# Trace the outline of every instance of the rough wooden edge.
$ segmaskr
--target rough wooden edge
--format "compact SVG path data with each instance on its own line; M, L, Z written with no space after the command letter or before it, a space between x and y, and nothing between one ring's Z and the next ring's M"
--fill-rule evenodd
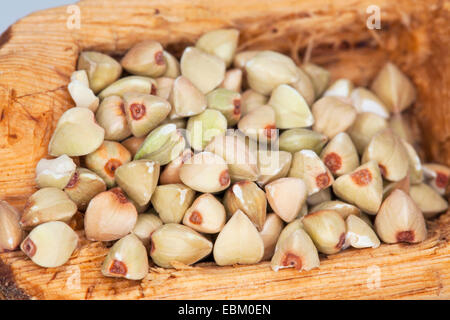
M35 265L20 252L0 253L0 269L7 278L7 287L0 283L1 292L9 299L27 298L40 299L426 299L435 298L450 299L450 211L434 221L429 222L429 234L427 240L422 243L413 245L384 245L376 249L349 249L335 255L321 256L321 267L307 272L298 272L293 269L286 269L275 273L271 270L268 262L247 266L217 267L210 263L201 263L194 266L177 265L175 269L164 269L152 266L147 277L142 282L103 277L100 272L100 267L108 250L104 244L83 239L78 250L64 266L46 269ZM369 288L368 281L379 273L379 287ZM374 287L377 282L371 282Z
M368 74L365 69L351 78L359 84L364 84L388 56L412 76L419 89L420 101L417 106L423 116L422 128L433 143L428 155L450 161L445 155L450 130L446 124L449 107L448 90L448 80L436 81L450 64L447 57L448 41L441 37L448 29L448 1L370 1L360 1L349 9L345 1L291 1L267 2L270 6L263 6L261 1L219 1L195 0L188 4L157 1L90 1L80 2L85 25L80 31L69 32L64 28L67 16L65 7L36 13L18 22L0 37L0 68L4 73L0 83L0 196L20 206L33 189L33 167L38 158L45 154L45 147L57 118L71 104L65 87L79 51L86 47L113 53L120 53L142 38L154 38L176 49L181 49L176 43L191 43L205 30L231 25L244 30L242 48L262 47L287 51L294 44L300 52L314 42L313 59L331 68L334 77L341 76L354 57L362 63L376 57L376 64L370 64ZM221 269L207 265L179 270L152 269L149 280L138 285L134 282L101 278L97 271L92 271L94 276L82 295L69 296L51 286L74 265L83 267L90 264L89 255L92 249L98 255L94 264L97 268L106 250L99 244L91 244L80 248L78 256L73 257L67 266L44 272L17 252L0 255L2 281L0 285L7 298L105 298L106 289L120 298L158 297L163 298L195 298L194 290L182 286L186 283L194 285L209 283L199 275L211 273L223 283L228 275L232 275L231 285L239 285L234 278L244 281L258 277L268 277L267 282L253 288L250 281L246 297L300 298L317 297L317 293L300 295L292 291L292 286L309 284L321 277L338 281L343 280L336 271L345 272L342 262L354 263L361 256L366 259L377 258L383 253L393 257L385 263L391 263L411 257L414 263L408 268L425 272L421 279L428 285L430 274L436 274L428 288L411 292L391 293L390 298L421 297L449 297L449 262L445 259L449 256L448 215L443 216L439 233L448 236L428 240L422 245L409 247L385 246L377 250L348 251L329 258L323 262L322 270L299 274L288 269L276 274L268 273L266 262L256 266L229 267ZM390 34L375 34L371 40L366 30L362 30L361 25L365 10L371 4L380 5L384 20L390 25ZM348 39L353 39L352 45L376 41L383 50L368 49L369 58L362 57L361 51L347 52L340 47ZM29 269L33 275L49 281L42 285L22 277ZM224 286L222 298L242 297L231 287ZM176 281L178 291L158 292L160 286ZM284 289L268 294L263 288L277 282ZM429 104L442 101L440 109L442 117L436 117ZM442 269L429 271L422 260L428 258ZM430 124L439 121L445 123L434 128ZM432 90L433 94L431 101L424 101ZM336 295L330 298L346 298L345 294ZM41 81L30 81L34 76ZM434 56L433 49L441 53ZM379 295L365 297L384 298ZM193 18L182 20L185 15ZM444 148L438 145L444 140ZM127 25L130 18L134 24Z
M29 300L30 296L25 293L20 287L18 283L16 283L15 279L9 266L0 259L0 290L1 294L0 298L15 300Z

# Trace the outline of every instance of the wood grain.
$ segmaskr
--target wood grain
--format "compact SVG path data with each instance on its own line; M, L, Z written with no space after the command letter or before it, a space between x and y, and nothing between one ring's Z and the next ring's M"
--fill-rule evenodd
M450 1L434 0L349 0L281 0L277 1L159 0L144 1L132 0L86 0L78 3L81 15L81 29L69 29L67 6L35 13L15 23L0 38L0 198L21 208L29 195L35 190L34 169L36 162L46 154L47 145L57 120L66 109L73 106L66 87L80 51L90 49L120 55L135 43L144 39L155 39L179 55L184 47L192 43L206 31L229 26L241 29L240 49L265 48L287 52L298 62L309 59L330 69L334 79L345 76L360 85L367 85L386 60L392 60L411 77L418 89L418 101L410 112L421 130L422 146L426 159L450 164L450 58L448 54L450 47ZM415 246L385 245L376 250L351 250L323 259L320 269L302 273L286 270L274 273L269 270L267 263L251 266L217 268L207 264L180 270L163 270L155 267L144 281L136 282L105 278L100 275L99 267L106 252L103 244L85 242L68 264L59 268L43 269L34 265L19 252L0 254L0 290L8 298L71 299L149 298L158 299L181 298L251 298L280 299L409 298L450 297L450 258L449 231L450 213L433 223L428 241ZM370 31L366 26L368 5L380 6L383 29ZM368 267L380 267L380 288L367 288ZM81 286L73 285L78 269Z

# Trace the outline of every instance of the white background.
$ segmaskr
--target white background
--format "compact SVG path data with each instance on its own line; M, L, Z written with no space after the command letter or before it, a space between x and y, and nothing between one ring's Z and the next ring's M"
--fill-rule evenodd
M76 0L0 0L0 34L4 32L9 26L19 19L35 11L36 11L48 8L60 6L75 3L78 1Z

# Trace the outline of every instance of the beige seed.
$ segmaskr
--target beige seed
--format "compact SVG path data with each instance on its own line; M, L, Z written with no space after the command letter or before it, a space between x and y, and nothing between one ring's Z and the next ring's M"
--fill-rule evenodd
M116 185L115 176L115 172L117 168L131 160L131 155L127 149L119 143L114 141L104 141L100 147L96 150L85 157L85 164L87 168L93 171L98 175L104 180L108 187L112 187Z
M312 107L311 110L315 120L312 130L322 133L328 137L332 138L341 132L345 131L352 126L356 118L357 113L354 107L338 98L329 96L330 97L324 97L315 102Z
M264 141L274 141L278 138L278 133L276 127L276 119L275 112L271 106L265 105L255 109L246 115L241 118L237 125L239 130L247 136L255 140Z
M121 60L121 64L124 69L133 74L144 76L155 77L162 76L166 72L167 68L166 59L164 58L163 49L160 43L156 41L149 40L147 41L143 41L136 44L129 50Z
M294 268L298 271L304 270L307 271L319 267L320 263L318 252L312 240L302 228L296 230L285 239L278 244L274 255L271 261L271 268L275 271L286 268Z
M354 86L351 80L343 78L341 78L336 80L327 88L323 94L324 97L327 96L339 97L345 99L349 99L351 94L353 91Z
M135 225L132 231L132 233L136 235L141 241L147 249L150 249L150 244L151 234L158 228L164 224L159 217L153 211L149 211L151 212L139 214Z
M202 113L206 109L207 105L207 101L205 96L187 77L183 76L179 76L174 80L172 90L169 97L169 101L172 106L172 110L170 116L171 119L174 119L182 117L188 117L196 115Z
M237 46L239 37L239 30L235 29L219 29L204 33L196 42L196 47L208 53L212 54L225 61L227 67L230 66L233 60Z
M272 91L268 104L274 109L276 118L276 127L282 129L309 127L314 124L314 118L309 108L308 104L301 94L297 90L290 86L285 84L281 84Z
M327 188L333 184L334 179L332 175L328 169L325 165L317 155L317 154L310 150L302 150L295 153L293 157L291 168L288 174L289 177L294 177L303 179L307 186L308 190L308 195L311 195L320 191Z
M77 205L70 199L66 193L59 189L51 187L41 189L36 192L28 199L22 214L20 221L21 226L25 229L31 229L36 226L49 221L59 221L68 222L74 215L77 211Z
M411 197L423 213L426 218L431 218L442 212L446 211L448 208L448 204L447 200L441 197L434 189L429 186L425 184L421 183L422 184L412 185L410 189L410 195Z
M207 145L214 137L224 135L226 131L227 127L227 119L220 111L211 109L207 109L200 114L189 118L187 125L187 134L188 140L191 146L194 150L199 151L204 150Z
M408 153L401 141L390 129L383 130L385 131L380 132L373 137L366 149L360 162L365 163L372 160L377 162L382 174L384 178L390 181L398 181L402 179L407 175L409 167Z
M60 266L66 263L76 248L78 243L78 236L66 223L58 221L52 221L40 225L33 229L23 241L20 246L22 251L36 264L42 267L51 268Z
M361 211L356 206L343 202L344 201L335 200L333 201L330 200L323 202L316 205L311 208L310 213L323 210L333 210L340 214L341 215L343 219L347 219L348 216L353 215L358 216L358 218L361 214Z
M84 222L86 238L90 240L101 241L111 241L119 239L131 232L136 224L137 216L137 211L133 204L128 200L123 192L119 187L97 194L90 202L86 210Z
M170 97L170 95L172 91L175 80L174 78L164 77L160 77L156 79L155 78L157 88L156 93L157 96L163 99L168 101Z
M320 97L328 86L330 79L330 72L325 69L315 64L311 63L306 63L301 67L304 72L306 72L312 81L314 88L316 98Z
M236 54L233 61L233 66L237 68L244 69L247 62L260 52L259 50L250 50L246 51L243 51Z
M225 74L225 76L223 82L219 85L221 86L218 87L227 89L236 92L241 92L242 84L243 73L241 69L229 69Z
M165 73L161 76L174 79L178 77L181 73L180 69L180 65L178 61L173 55L168 52L164 50L163 51L163 56L167 67Z
M138 205L143 206L149 202L157 185L160 169L159 163L148 160L135 160L123 165L116 170L116 179L117 183Z
M354 106L358 113L366 113L366 112L375 114L385 119L389 118L389 111L382 101L373 93L369 90L363 87L359 87L352 90L350 98L353 106Z
M363 220L355 215L349 215L346 220L347 231L346 236L346 242L344 248L350 246L356 248L376 248L380 246L380 241L376 234L370 226Z
M13 207L5 201L0 200L0 252L12 251L16 249L20 244L22 240L24 235L19 222L20 220L20 213Z
M258 263L262 259L264 252L264 243L258 231L248 217L242 211L238 210L233 215L219 234L215 243L213 253L215 262L220 266L239 264L253 264Z
M208 93L218 87L224 79L225 75L226 63L220 58L194 47L187 47L184 51L180 62L181 70L181 74L186 77L204 94Z
M84 86L89 87L89 81L88 76L86 70L77 70L72 73L70 79L71 82L76 80L77 81L81 82Z
M264 245L264 254L262 260L263 261L271 259L275 251L275 248L280 234L284 226L284 223L278 215L274 213L268 214L262 230L260 231L260 235L263 241Z
M123 140L131 135L131 131L128 125L126 118L123 99L121 97L113 95L105 98L100 105L96 113L96 120L100 126L102 126L105 130L105 139L108 140L119 141Z
M181 155L167 164L161 173L159 180L159 184L163 185L168 184L177 184L182 182L179 176L179 172L182 166L189 158L193 156L193 152L189 149L185 149Z
M72 159L64 154L55 159L42 159L37 163L36 170L36 181L37 185L41 188L50 187L55 187L61 189L65 187L70 180L74 174L76 169L76 165Z
M137 152L140 148L145 140L145 138L143 137L134 137L134 136L122 141L122 145L129 151L132 157L134 157Z
M160 163L160 165L165 165L179 156L185 148L186 142L180 130L178 130L175 124L163 124L152 131L146 138L139 149L136 153L134 158L135 160L146 159Z
M77 206L79 211L85 211L91 199L100 193L106 191L106 184L101 177L92 171L84 168L78 168L74 174L71 179L67 184L64 189L64 191Z
M300 68L297 68L297 72L299 77L299 79L295 82L290 85L299 92L305 100L309 106L313 104L315 100L315 91L313 83L311 79L307 73Z
M99 52L89 51L85 51L80 54L78 61L77 70L85 70L89 79L89 85L92 90L96 94L100 91L106 87L111 84L119 78L122 72L122 67L116 60L109 56L105 54Z
M399 68L388 61L380 71L372 83L371 90L384 102L391 112L399 113L411 105L416 100L416 91L413 84L410 79L406 77Z
M307 201L306 201L308 205L313 206L322 203L326 201L330 201L331 199L331 193L330 189L332 189L328 187L328 188L320 190L320 191L309 196L308 195Z
M422 182L423 180L423 171L421 161L416 151L412 145L405 141L406 140L401 139L402 144L404 147L406 151L408 157L409 169L409 177L412 184L417 184Z
M298 81L299 77L297 67L291 58L285 55L272 51L262 51L258 53L245 64L245 68L247 76L247 80L250 88L264 95L269 95L279 84L290 84Z
M228 167L224 159L210 152L202 152L196 154L185 162L180 169L179 175L182 182L194 190L205 193L211 193L223 191L230 185L230 177Z
M288 173L291 166L292 158L292 154L286 151L266 150L259 150L257 154L258 156L258 166L260 175L257 180L257 184L261 187L277 179L286 177Z
M447 193L447 189L449 185L450 179L450 169L446 166L440 164L432 163L428 163L423 165L423 172L426 180L428 184L440 194L443 195Z
M183 219L183 224L199 232L211 234L220 232L225 224L226 220L226 214L225 209L221 202L215 198L212 194L206 193L197 198L186 212Z
M257 163L257 156L243 138L237 135L230 136L218 135L220 136L215 136L205 149L207 151L212 152L224 159L228 165L230 177L233 182L245 180L255 181L259 176L259 171Z
M399 189L403 191L408 194L410 193L410 178L408 174L406 177L399 181L386 184L385 185L383 189L383 199L387 198L394 190Z
M65 154L69 156L79 156L88 154L96 150L101 144L103 142L105 131L102 127L97 124L93 112L86 108L71 108L64 113L59 119L48 146L48 151L51 156L59 156Z
M268 103L268 97L257 92L251 89L249 89L242 93L241 98L241 115L242 117L246 115L255 109L264 105Z
M351 138L357 149L359 154L362 155L366 147L374 136L379 132L383 131L384 129L388 128L388 124L386 120L382 117L374 113L369 112L365 112L357 115L355 121L351 127L347 131Z
M154 209L158 212L159 216L164 223L181 223L185 213L194 200L195 195L195 191L182 184L169 184L157 186L152 196L151 201Z
M126 93L130 92L147 94L151 94L153 95L157 93L157 85L156 81L152 78L140 76L127 76L116 81L110 85L100 92L99 96L100 100L112 95L122 96Z
M118 241L111 247L102 265L102 275L109 277L115 277L133 280L142 280L148 273L148 269L149 269L147 253L146 249L139 239L133 234L129 234Z
M303 224L301 218L300 220L299 218L294 220L285 226L279 236L278 239L276 247L286 239L294 232L299 229L301 229L303 228Z
M293 153L306 149L312 150L319 155L326 142L327 143L328 139L325 135L308 129L300 128L286 130L282 133L279 138L279 144L280 150L287 151Z
M291 178L280 178L270 183L265 186L267 200L274 211L282 220L288 223L294 220L299 214L306 201L307 193L307 187L305 183L302 179L289 177Z
M227 120L228 126L234 126L239 120L241 116L241 95L237 92L222 88L219 88L214 90L207 94L207 100L208 108L220 111L224 115Z
M383 187L381 174L377 162L371 161L354 170L353 172L342 176L336 179L333 185L333 191L337 196L347 202L355 205L363 211L373 215L377 213L382 201L383 193Z
M124 100L125 112L128 125L133 135L137 137L141 137L146 135L163 121L171 111L171 105L165 100L156 96L148 94L130 92L123 95Z
M303 225L305 230L311 238L319 251L326 254L333 254L339 252L343 247L345 242L346 226L344 219L336 212L332 210L322 210L309 214L302 218Z
M150 255L152 259L158 266L166 268L171 268L173 267L172 263L177 262L189 265L193 264L204 258L210 254L214 245L201 234L184 225L170 223L164 225L159 228L152 234L151 239L152 246Z
M94 112L96 111L99 105L99 98L94 95L93 91L89 87L89 86L77 80L71 80L67 87L72 99L75 103L76 107L85 108L89 109Z
M411 118L411 114L406 115L400 114L393 114L389 120L389 126L396 135L403 139L407 142L413 145L420 139L419 134L419 130L417 127L417 123Z
M261 230L264 224L266 217L267 201L265 193L253 182L244 180L236 183L225 192L223 202L228 215L229 217L239 210L246 214L255 225L258 230Z
M349 135L344 132L339 133L333 138L330 141L321 152L320 157L324 163L328 168L333 175L338 176L349 173L355 169L360 165L359 161L359 157L356 148L353 143Z
M415 203L406 193L398 189L393 191L387 199L383 203L375 219L375 225L376 231L381 240L387 243L397 243L401 242L412 243L417 243L426 239L427 233L424 217L418 206Z

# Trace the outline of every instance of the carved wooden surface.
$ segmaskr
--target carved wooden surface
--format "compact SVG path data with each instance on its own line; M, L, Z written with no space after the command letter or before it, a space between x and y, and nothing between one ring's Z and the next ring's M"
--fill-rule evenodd
M418 89L418 100L411 113L422 133L422 148L427 159L450 164L450 78L449 35L450 1L379 0L355 1L281 0L277 1L245 0L213 1L209 0L171 1L88 0L78 3L81 15L81 29L67 28L67 6L35 13L15 23L0 38L0 197L21 209L27 197L34 191L34 168L37 161L46 154L47 145L57 120L62 112L73 105L66 87L80 51L91 49L119 55L141 39L156 39L179 54L185 46L195 41L205 31L227 26L235 27L241 30L240 48L271 48L291 54L298 63L308 58L330 69L334 78L344 76L361 85L367 85L380 67L390 58L412 78ZM160 299L181 298L255 298L275 299L324 298L333 299L356 298L450 298L450 246L448 241L450 217L449 212L432 226L429 239L422 244L409 246L385 245L378 249L350 250L328 257L323 257L320 269L302 273L287 269L274 274L265 262L255 266L215 267L207 264L180 270L153 269L142 283L101 277L99 267L107 251L102 244L85 242L68 264L59 268L43 269L30 262L19 252L0 254L0 291L8 298L71 299L148 298ZM382 29L369 31L366 26L366 8L370 5L379 5L382 15ZM370 276L379 271L380 287L372 283Z

